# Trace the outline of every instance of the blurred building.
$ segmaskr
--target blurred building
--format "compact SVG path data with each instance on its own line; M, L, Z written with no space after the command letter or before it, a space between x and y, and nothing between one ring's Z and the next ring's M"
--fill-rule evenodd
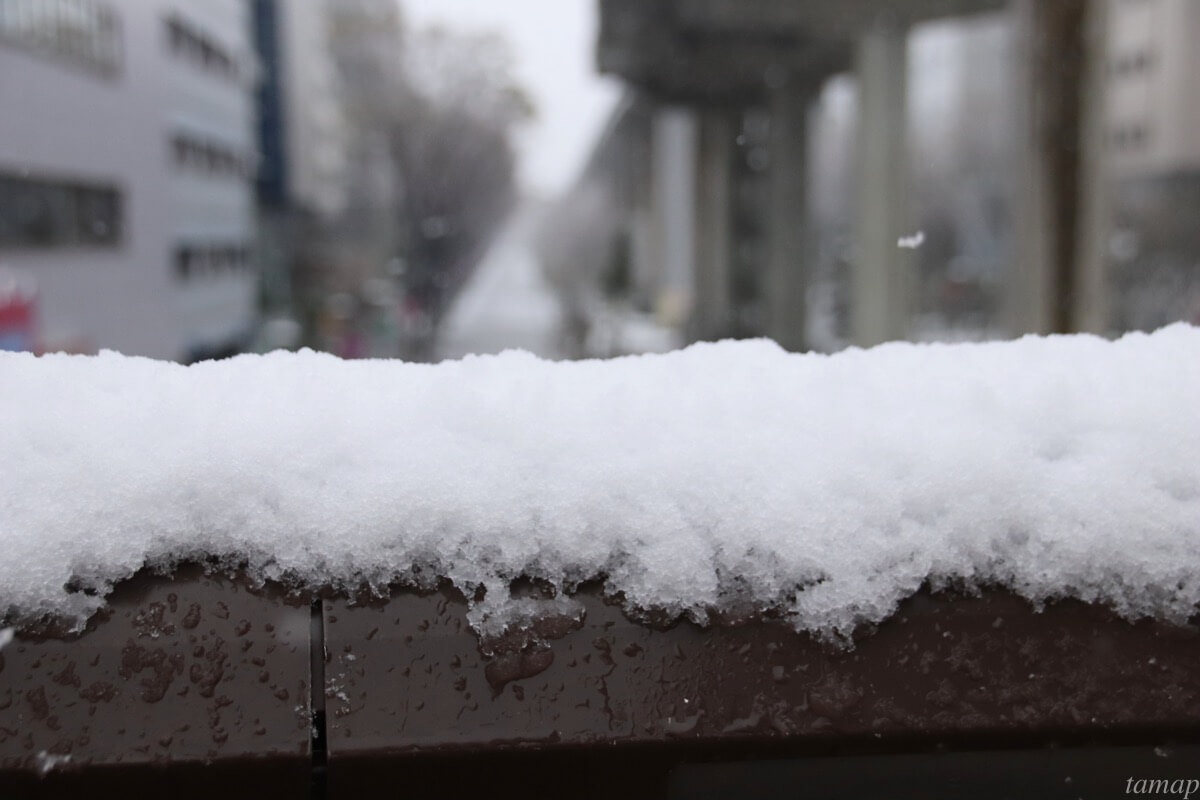
M259 164L257 190L260 215L259 258L262 266L264 309L273 322L263 329L268 338L259 344L266 349L295 344L298 322L295 318L316 291L311 285L331 257L327 250L329 230L347 208L347 125L340 95L341 83L331 48L331 4L325 0L252 0L254 42L262 72L257 94ZM275 333L291 331L292 336L280 338Z
M1182 171L1200 171L1200 52L1200 5L1192 0L1110 0L1108 122L1113 168L1118 176L1159 175Z
M577 182L546 211L537 229L536 250L544 274L557 294L562 338L560 349L568 358L607 357L678 346L681 340L675 328L655 322L667 292L661 263L648 251L653 244L652 229L656 221L649 202L653 105L632 91L623 98L599 138ZM653 346L645 348L644 331L659 333Z
M1114 287L1110 313L1114 328L1150 330L1178 319L1200 324L1200 226L1196 221L1196 209L1200 207L1200 54L1200 5L1192 0L1110 0L1106 130L1114 188L1113 230L1109 248L1109 278Z
M355 288L378 274L380 268L398 252L396 217L400 192L388 132L398 99L404 90L402 51L403 28L398 4L392 0L338 0L330 6L330 44L341 87L340 97L347 121L348 212L341 232L345 242L343 288Z
M348 184L346 210L335 232L336 256L325 276L327 293L318 318L316 345L348 357L393 357L400 354L401 296L395 288L404 271L401 213L402 189L391 137L407 90L404 75L404 29L399 3L389 0L337 0L330 5L330 47L340 83L339 97L346 117L346 165Z
M159 113L164 115L170 141L168 179L171 247L181 326L187 357L192 360L240 352L251 343L256 327L258 279L253 257L255 222L253 184L256 162L254 87L259 75L250 37L250 11L244 0L169 0L148 14L165 26L165 36L150 37L151 41L165 42L165 94Z
M1014 190L1012 176L1017 156L1013 144L1017 132L1012 113L1014 101L1014 27L1007 13L993 13L917 27L909 42L912 101L908 119L911 130L913 201L912 228L923 233L922 245L913 253L914 273L913 320L909 334L918 339L973 338L1001 333L1003 322L1000 313L1004 282L1012 259L1013 219L1009 206Z
M167 233L166 186L169 147L165 127L156 123L154 105L145 98L161 79L163 34L138 37L151 19L128 19L111 3L72 4L79 14L65 14L67 3L0 1L0 268L15 272L36 288L36 333L26 337L51 348L90 349L108 347L154 356L178 357L184 342L171 306L175 288Z
M186 360L239 350L249 338L255 324L255 279L250 252L254 221L250 179L254 162L251 91L256 69L248 44L247 10L241 0L161 0L119 4L94 0L0 0L0 267L34 283L37 348L88 351L108 347L132 354Z
M259 130L262 159L259 176L260 190L263 200L274 205L288 200L324 218L334 218L345 209L347 192L345 142L347 134L340 94L341 86L331 49L329 0L254 0L255 42L263 72L259 88Z

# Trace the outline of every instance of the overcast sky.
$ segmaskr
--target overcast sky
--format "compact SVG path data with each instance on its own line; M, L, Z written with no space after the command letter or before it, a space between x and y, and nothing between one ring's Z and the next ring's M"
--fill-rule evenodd
M543 194L561 191L573 180L620 93L616 81L599 77L594 70L597 0L399 0L409 24L423 27L435 23L470 31L500 31L510 42L517 61L517 77L533 96L538 108L538 117L520 140L521 177L526 188Z

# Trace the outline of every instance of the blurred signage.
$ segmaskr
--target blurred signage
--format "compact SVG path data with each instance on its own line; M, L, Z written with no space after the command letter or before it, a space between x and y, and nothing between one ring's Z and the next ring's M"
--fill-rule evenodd
M0 269L0 351L33 351L36 343L36 286L31 276Z

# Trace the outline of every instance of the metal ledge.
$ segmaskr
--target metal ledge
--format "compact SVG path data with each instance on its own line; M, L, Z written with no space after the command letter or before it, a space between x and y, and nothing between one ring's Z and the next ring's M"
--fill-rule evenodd
M704 629L686 622L656 627L632 621L591 587L576 595L586 612L582 620L544 615L529 634L493 643L487 656L466 623L466 601L450 589L426 595L400 589L387 601L322 600L314 607L273 587L255 590L242 581L190 571L169 579L142 574L118 588L107 612L76 638L21 633L0 655L0 797L60 796L85 788L94 796L153 786L183 796L250 795L340 797L403 785L453 796L487 785L498 791L555 782L568 795L688 796L731 780L780 787L802 775L838 775L861 782L863 774L915 775L926 781L975 779L973 792L1003 785L1004 765L1051 764L1045 770L1080 770L1090 763L1171 771L1200 737L1200 628L1121 620L1106 609L1068 600L1039 612L1004 591L975 596L922 593L906 601L891 619L858 637L854 649L837 649L771 620L729 620ZM946 751L1000 751L979 763L931 756ZM311 692L310 667L324 672L323 691Z

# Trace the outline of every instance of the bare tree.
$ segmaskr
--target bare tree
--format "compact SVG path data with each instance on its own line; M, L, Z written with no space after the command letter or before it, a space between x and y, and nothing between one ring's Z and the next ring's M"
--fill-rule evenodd
M465 36L434 28L412 35L406 44L405 95L397 106L389 135L401 193L401 234L408 256L407 293L436 319L444 309L453 290L463 281L515 200L515 160L512 137L516 127L533 115L532 103L512 76L512 59L504 39L491 35Z

